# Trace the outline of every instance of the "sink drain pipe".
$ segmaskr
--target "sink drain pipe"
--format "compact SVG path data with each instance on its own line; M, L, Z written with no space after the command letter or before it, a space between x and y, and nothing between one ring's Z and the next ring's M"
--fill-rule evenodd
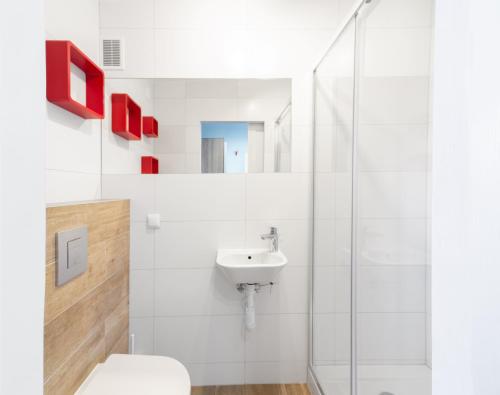
M255 284L245 284L244 289L245 287L245 324L247 329L250 330L254 329L256 327L255 314L255 302L254 298L256 291Z

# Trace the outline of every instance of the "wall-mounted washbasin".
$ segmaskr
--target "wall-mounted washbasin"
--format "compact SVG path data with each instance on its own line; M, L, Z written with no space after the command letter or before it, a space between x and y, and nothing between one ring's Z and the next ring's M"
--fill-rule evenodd
M282 268L286 265L288 261L285 255L280 251L272 252L267 249L220 249L217 254L216 263L218 267L224 271L229 280L236 284L267 284L275 281Z

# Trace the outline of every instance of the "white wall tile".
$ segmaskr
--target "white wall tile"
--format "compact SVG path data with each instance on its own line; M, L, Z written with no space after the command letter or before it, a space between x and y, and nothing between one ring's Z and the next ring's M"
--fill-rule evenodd
M310 72L313 66L314 59L320 54L331 40L333 34L333 30L321 29L284 29L261 28L257 29L248 30L248 52L249 59L259 59L259 62L247 62L247 76L264 76L262 77L290 75L301 72L305 73Z
M150 317L154 316L154 282L155 274L153 270L132 270L130 273L130 316L135 318L138 317Z
M133 0L118 1L114 0L99 0L100 26L102 28L125 28L130 29L145 28L154 26L154 14L155 16L154 0L141 0L140 2Z
M313 164L313 152L312 131L312 127L309 125L298 125L294 124L292 127L291 160L291 173L299 173L304 172L308 173L312 172Z
M187 153L185 157L185 169L186 173L193 174L200 174L201 172L201 154L199 153Z
M90 173L96 174L100 174L100 128L101 130L100 122L96 120L85 120L78 116L48 102L47 107L47 169L54 170L60 170Z
M431 54L430 47L432 32L431 28L419 28L411 29L407 28L395 29L376 29L370 28L365 30L364 39L363 58L362 75L371 77L384 76L428 76L430 73L430 58Z
M279 219L306 219L310 217L312 209L310 199L310 195L312 183L310 174L291 174L282 173L278 174L251 174L247 175L247 218L251 220L266 219L270 218Z
M425 171L427 167L428 161L427 125L359 125L359 144L358 148L359 166L359 170L376 171Z
M107 29L101 29L101 39L107 38L110 39L122 39L124 47L124 66L123 70L106 70L106 77L128 77L132 78L145 77L151 77L155 71L154 42L155 32L153 28L141 29Z
M182 79L177 78L171 79L164 78L154 79L155 93L155 98L186 98L186 81Z
M290 83L290 79L284 78L277 78L272 80L266 79L241 79L237 80L237 96L241 99L266 99L277 98L279 99L288 97L290 98L292 93Z
M354 99L354 79L352 75L349 75L336 78L334 84L334 94L333 99L335 102L335 110L336 114L335 121L340 124L347 125L352 125L354 117L354 109L353 105ZM360 99L365 96L360 94ZM352 131L352 127L347 129Z
M359 314L358 321L358 327L359 333L358 337L359 359L361 363L380 363L381 361L397 363L405 363L421 364L425 363L425 314L387 314L376 313L372 314Z
M158 271L156 275L156 314L160 316L163 315L189 315L204 314L208 315L217 314L240 314L242 311L241 306L242 296L236 289L235 285L229 280L225 276L222 272L215 267L208 269L203 269ZM183 303L178 305L178 299L171 298L172 292L183 299Z
M326 362L347 363L350 359L350 313L342 313L338 314L331 313L327 314L314 314L313 352L314 362Z
M188 98L203 98L232 99L238 97L238 80L232 79L191 79L186 81L186 93Z
M242 311L242 294L237 291L235 285L225 277L224 273L215 267L215 263L211 269L187 269L157 270L155 274L155 316L164 316L232 314L239 315Z
M246 361L253 362L302 361L307 361L307 314L283 314L281 315L257 315L256 320L257 326L254 330L246 332L245 353Z
M72 202L101 199L101 179L99 174L82 173L60 170L47 170L46 175L46 186L47 190L46 203L55 203Z
M186 29L167 30L155 29L155 49L156 73L156 77L161 78L186 78L192 76L196 71L195 64L205 64L202 56L198 53L201 47L202 37L201 31L198 30Z
M147 226L146 222L131 222L130 227L130 267L132 270L137 269L152 269L154 266L154 235L155 231Z
M95 63L99 63L99 0L77 0L70 2L63 0L47 0L44 5L45 19L45 31L48 39L61 40L70 40L90 57Z
M281 113L289 101L289 97L285 96L281 98L259 99L239 99L236 101L237 109L237 119L242 119L253 122L260 122L267 121L274 129L274 123Z
M186 127L182 125L165 125L159 124L159 137L155 146L155 153L160 154L173 154L171 153L184 154L186 151Z
M359 173L359 214L361 218L425 218L427 214L426 207L426 173L384 173L370 172L370 173Z
M335 256L335 265L351 265L351 241L352 225L351 218L341 218L336 220L335 221L335 243L336 247Z
M265 287L255 296L256 310L258 314L301 313L306 313L308 310L308 288L309 280L308 275L309 269L306 267L286 266L280 273L279 277L273 287Z
M201 124L196 126L187 126L185 131L186 135L186 153L196 153L201 157Z
M335 221L332 219L314 219L314 263L315 267L320 266L335 265L335 255L337 248L335 237Z
M245 362L245 384L265 384L288 383L301 383L306 382L307 368L307 361L281 361L279 362Z
M182 174L186 173L186 154L182 153L173 153L169 154L155 154L159 162L159 173L162 174L168 173L175 174Z
M162 216L162 220L169 221L194 220L240 220L244 218L245 190L245 175L211 175L205 174L201 175L168 175L162 174L157 177L158 190L157 195L158 209Z
M279 238L279 248L287 257L288 261L288 265L306 266L310 264L311 260L311 223L307 220L269 220L265 221L248 221L246 225L246 246L253 248L269 248L270 241L261 239L260 235L268 233L271 226L278 226Z
M431 0L422 0L418 1L406 0L385 0L384 2L380 2L373 10L366 19L367 26L372 27L394 28L403 27L409 28L412 27L428 27L433 25L433 10L434 2Z
M141 318L130 318L130 323L129 332L131 335L134 334L134 350L135 354L141 354L150 355L154 354L154 317L143 317Z
M373 77L371 78L363 78L360 80L359 107L359 120L361 124L426 124L428 120L429 77Z
M425 313L425 291L426 287L425 270L425 266L406 266L400 267L396 266L360 267L358 274L358 312L400 312Z
M322 266L314 268L314 293L313 300L315 313L345 313L350 311L351 293L350 266ZM358 293L364 296L364 290Z
M324 72L320 68L317 75L316 73L314 89L315 97L314 107L315 123L318 125L333 125L337 123L336 113L339 108L339 103L335 94L336 84L335 76L331 75L330 70Z
M309 69L308 71L295 73L294 72L292 80L292 117L293 123L300 125L311 125L313 121L313 94L314 78Z
M335 183L336 173L315 173L314 192L314 219L333 219L335 216L335 206L337 201L336 196L336 185Z
M316 124L315 129L315 138L316 138L314 158L315 170L317 172L332 172L334 169L334 165L336 156L335 153L337 134L337 125L334 124L330 125L320 125Z
M157 0L155 9L156 13L156 18L155 25L159 28L165 29L180 28L186 29L201 28L208 28L212 27L225 28L237 26L243 26L245 21L245 10L246 2L242 0L217 0L207 3L194 0L185 0L181 1L171 0Z
M360 265L425 265L427 261L427 244L426 240L427 226L427 219L395 219L361 219L358 228L358 246L359 250L358 261Z
M148 213L155 213L155 175L103 175L103 198L108 199L130 199L131 207L131 221L145 221Z
M187 364L192 363L244 362L244 350L242 320L240 316L188 316L186 317L157 317L155 328L155 353L168 356Z
M245 376L244 378L245 370L245 364L241 362L234 363L189 363L185 365L189 373L192 386L232 385L240 385L245 384Z
M253 28L281 28L300 29L309 28L332 29L338 24L338 1L318 0L311 1L305 0L294 1L293 4L285 0L279 0L270 2L263 0L255 0L248 3L248 25Z
M160 125L172 125L176 126L181 125L185 125L186 115L186 103L184 99L176 98L157 98L155 101L155 114Z
M196 126L205 121L233 121L238 119L237 102L233 99L218 99L208 98L204 99L194 98L188 98L186 102L186 124L192 126Z
M211 222L199 221L191 221L187 222L162 222L161 229L156 232L156 268L213 268L215 264L215 260L218 248L240 248L244 247L245 241L245 223L241 221ZM196 241L196 246L193 246L193 241Z

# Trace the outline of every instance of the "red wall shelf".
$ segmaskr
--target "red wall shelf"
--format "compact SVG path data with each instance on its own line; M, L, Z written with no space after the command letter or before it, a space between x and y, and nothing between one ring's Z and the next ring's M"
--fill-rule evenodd
M49 101L85 119L104 119L104 72L88 57L70 41L46 40L46 96ZM86 105L81 104L71 98L71 87L70 80L71 76L70 65L73 64L83 71L86 77Z
M116 93L111 95L112 107L112 131L127 140L140 140L142 132L142 118L140 106L136 103L126 94L118 94Z
M154 117L150 116L144 116L143 119L143 134L151 138L157 138L158 136L158 123L156 119Z
M158 159L152 156L142 156L141 159L141 170L142 174L158 174L159 166L159 164Z

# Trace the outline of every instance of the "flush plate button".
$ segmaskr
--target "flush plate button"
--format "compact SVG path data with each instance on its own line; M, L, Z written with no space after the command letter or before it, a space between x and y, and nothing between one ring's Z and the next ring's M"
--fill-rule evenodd
M88 230L86 226L80 228L63 231L56 234L56 257L57 261L56 280L56 285L60 286L64 284L83 273L87 270L88 246Z

